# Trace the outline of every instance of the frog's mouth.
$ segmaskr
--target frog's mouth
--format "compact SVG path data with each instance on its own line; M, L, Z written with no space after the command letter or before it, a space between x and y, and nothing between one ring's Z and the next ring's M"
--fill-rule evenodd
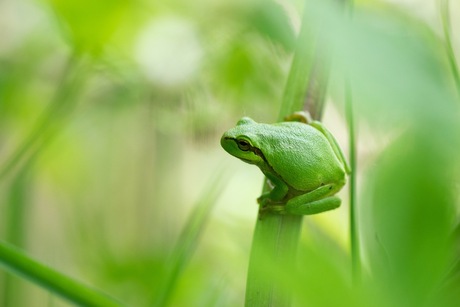
M245 162L249 164L255 164L255 161L248 159L239 157L239 159L243 161L244 162Z
M252 154L251 158L239 157L238 158L243 161L249 164L258 165L261 163L261 159L265 164L269 164L268 163L264 155L261 150L255 147L251 147L251 149L247 152L250 152Z
M221 139L221 144L224 149L232 155L236 157L242 161L249 164L258 165L262 160L266 162L266 160L261 150L253 146L249 142L243 145L248 147L243 150L238 144L238 140L233 137L228 136L224 135Z

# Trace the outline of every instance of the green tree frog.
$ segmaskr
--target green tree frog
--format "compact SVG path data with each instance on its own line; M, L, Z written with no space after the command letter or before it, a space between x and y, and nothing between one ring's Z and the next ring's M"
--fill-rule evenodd
M350 174L350 169L339 146L330 132L319 121L312 121L306 113L300 112L292 115L283 122L272 124L257 123L249 117L244 117L238 121L236 126L224 133L221 139L221 145L229 153L245 162L257 165L268 179L271 190L258 198L261 212L268 210L283 214L306 215L319 213L339 207L341 200L334 195L346 184L346 174Z

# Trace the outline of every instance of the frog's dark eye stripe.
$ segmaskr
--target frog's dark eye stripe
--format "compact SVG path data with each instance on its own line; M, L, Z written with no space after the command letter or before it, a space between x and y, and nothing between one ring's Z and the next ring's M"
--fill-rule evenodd
M249 142L245 140L238 140L236 141L238 146L240 150L245 151L246 151L250 150L251 146Z

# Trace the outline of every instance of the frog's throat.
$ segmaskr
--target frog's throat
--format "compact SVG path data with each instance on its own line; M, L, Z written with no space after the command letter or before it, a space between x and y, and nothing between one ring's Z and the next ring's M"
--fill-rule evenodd
M276 172L272 166L268 161L262 151L258 148L251 145L250 146L249 151L253 152L256 156L259 156L263 161L263 163L254 163L254 161L242 158L239 158L243 161L250 164L253 164L259 167L260 169L264 174L271 182L270 177L276 177L287 185L289 190L288 194L292 194L294 195L301 194L301 192L293 187L289 184L287 182L281 175Z

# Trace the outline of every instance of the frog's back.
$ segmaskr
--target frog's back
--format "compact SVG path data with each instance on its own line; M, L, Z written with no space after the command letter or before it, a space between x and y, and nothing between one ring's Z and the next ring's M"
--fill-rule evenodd
M321 185L345 180L345 173L343 165L336 156L327 138L319 131L315 128L307 124L296 122L284 122L279 124L269 125L271 132L265 135L263 148L268 148L263 153L267 161L274 170L287 184L296 189L302 191L309 191L317 188Z

